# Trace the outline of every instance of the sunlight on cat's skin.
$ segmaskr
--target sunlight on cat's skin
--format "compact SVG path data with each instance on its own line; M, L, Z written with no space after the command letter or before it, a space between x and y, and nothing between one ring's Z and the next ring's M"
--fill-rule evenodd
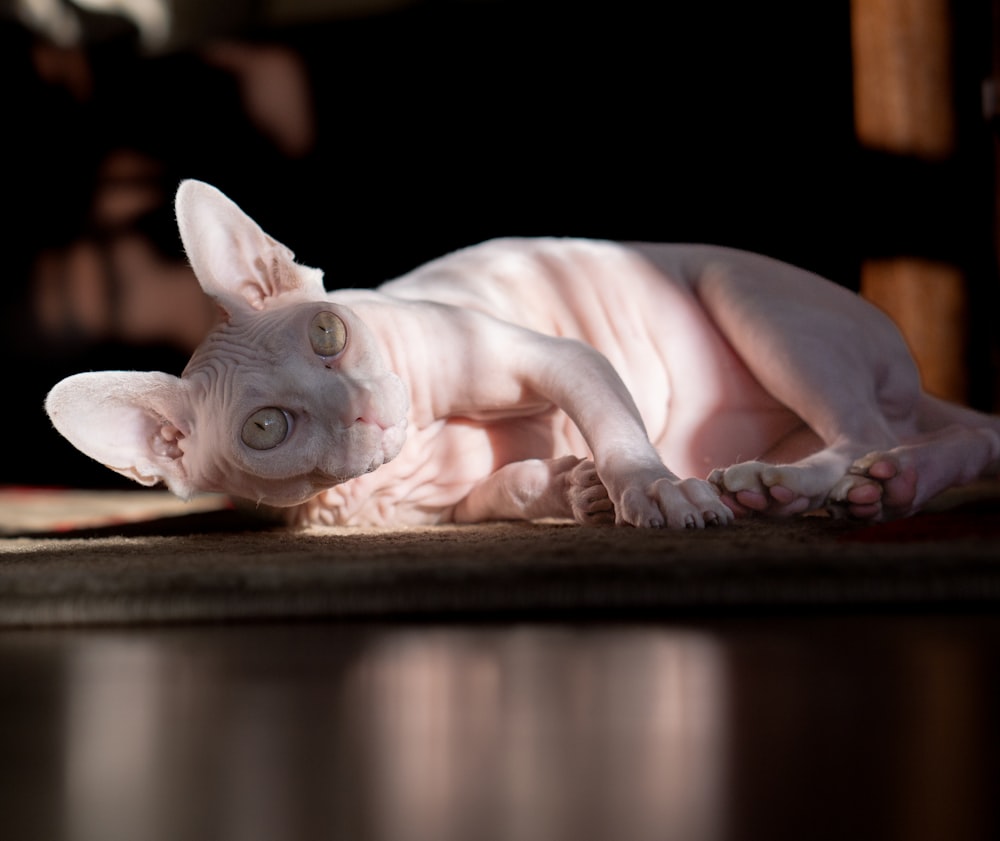
M202 286L225 313L179 378L157 373L99 372L73 376L53 388L46 405L55 426L83 452L144 484L163 482L182 497L203 490L222 491L261 506L284 506L289 523L394 525L551 517L643 527L699 528L729 524L736 515L793 516L821 509L870 521L912 514L938 492L1000 471L1000 420L924 395L915 367L897 330L884 315L847 290L799 269L755 254L708 246L629 245L574 239L499 239L445 256L374 290L323 291L322 272L300 265L220 191L190 180L177 191L177 217L186 252Z

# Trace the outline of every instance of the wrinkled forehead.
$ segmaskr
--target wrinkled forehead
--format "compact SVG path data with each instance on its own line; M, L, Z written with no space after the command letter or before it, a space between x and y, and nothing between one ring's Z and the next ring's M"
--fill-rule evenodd
M345 321L350 320L349 313L343 308L326 301L308 301L259 311L244 307L236 309L219 322L195 350L182 376L189 377L206 374L213 380L228 369L275 365L286 359L290 353L306 349L309 323L321 311L334 311Z
M194 351L181 376L187 383L196 420L195 425L202 440L215 440L224 436L224 431L231 422L231 413L242 411L243 404L256 399L260 384L269 382L288 351L287 345L288 321L294 319L295 313L282 311L253 313L231 317L217 325Z
M271 311L258 312L246 309L239 310L220 321L195 350L185 370L185 375L217 359L227 360L231 358L234 364L251 357L271 355L281 351L279 345L288 331L289 323L295 320L299 307L285 307Z

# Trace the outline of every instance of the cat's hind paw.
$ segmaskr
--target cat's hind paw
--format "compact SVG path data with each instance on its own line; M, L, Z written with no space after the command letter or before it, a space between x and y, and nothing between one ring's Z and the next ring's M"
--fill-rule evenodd
M917 471L911 466L904 466L891 453L873 452L855 461L841 481L831 491L826 509L835 515L845 515L855 519L881 521L906 516L913 511L917 495Z
M775 517L789 517L804 513L815 508L825 497L827 481L812 468L795 465L774 465L762 462L751 461L713 470L708 479L718 490L723 501L737 517L759 514Z

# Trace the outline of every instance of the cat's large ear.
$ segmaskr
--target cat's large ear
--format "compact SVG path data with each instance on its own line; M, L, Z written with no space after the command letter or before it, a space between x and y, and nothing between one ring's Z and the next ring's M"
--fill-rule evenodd
M63 380L50 391L45 404L47 412L55 428L82 452L115 471L147 486L163 481L171 491L186 499L199 489L185 468L184 455L178 441L190 434L192 415L186 385L181 379L159 372L125 372L109 371L81 373Z
M325 295L322 271L297 264L292 251L269 236L229 198L216 188L202 181L186 180L179 185L175 201L175 209L181 238L189 260L205 292L217 300L226 309L247 304L257 310L291 299L317 300Z

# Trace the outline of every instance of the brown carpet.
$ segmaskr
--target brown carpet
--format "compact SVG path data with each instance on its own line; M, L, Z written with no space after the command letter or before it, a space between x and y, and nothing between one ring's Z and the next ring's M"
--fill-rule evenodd
M681 613L835 609L992 609L1000 607L1000 493L993 487L955 498L940 509L903 521L866 527L817 517L783 522L744 520L729 529L676 533L613 528L587 529L564 523L496 524L383 531L350 529L285 530L266 525L208 499L187 510L168 498L141 492L114 505L102 494L36 501L31 518L15 504L18 493L0 494L0 609L0 626L144 623L280 618L369 618L670 617ZM18 518L31 519L32 526L18 529ZM51 511L48 524L38 509Z

